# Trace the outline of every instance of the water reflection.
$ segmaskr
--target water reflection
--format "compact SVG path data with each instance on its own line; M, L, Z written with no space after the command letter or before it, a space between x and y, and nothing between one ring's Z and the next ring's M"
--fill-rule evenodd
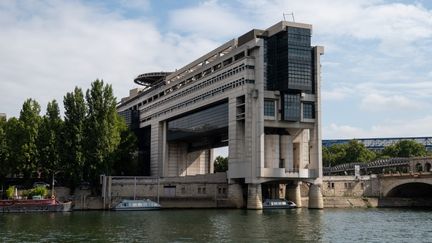
M0 214L0 242L33 242L37 241L54 242L74 241L85 242L89 241L116 242L134 241L139 242L354 242L417 242L428 241L432 236L430 211L398 209L335 209L317 210L296 209L288 210L169 210L146 212L87 212L32 214Z

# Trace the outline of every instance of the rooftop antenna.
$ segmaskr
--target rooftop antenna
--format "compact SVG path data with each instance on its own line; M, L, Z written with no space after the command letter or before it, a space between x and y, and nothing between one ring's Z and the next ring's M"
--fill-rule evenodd
M286 21L286 17L284 16L288 16L287 15L292 17L292 21L295 22L294 13L295 12L290 12L292 13L283 13L283 17L284 21Z

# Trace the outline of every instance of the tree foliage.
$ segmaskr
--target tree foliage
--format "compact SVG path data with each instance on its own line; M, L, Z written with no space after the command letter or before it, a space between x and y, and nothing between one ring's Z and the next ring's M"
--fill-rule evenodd
M116 102L111 85L104 84L103 80L95 80L85 94L78 86L64 96L64 120L62 120L58 103L54 100L48 103L45 115L41 118L39 105L34 99L27 99L24 103L18 119L13 117L8 120L0 118L0 180L10 176L40 176L48 180L57 173L64 175L61 179L73 187L82 181L96 182L100 174L110 175L112 172L134 174L139 167L136 156L137 144L137 139L127 126L124 120L116 112Z
M87 110L82 89L75 87L74 91L66 94L63 101L65 110L63 132L63 147L62 156L64 160L64 165L72 184L78 184L85 174L84 167L85 162L84 153L84 129Z
M123 119L119 119L118 127L120 130L120 142L117 150L113 154L113 162L114 160L113 169L115 174L120 175L127 175L131 176L134 175L138 175L140 168L136 151L138 141L136 136L127 126Z
M7 139L6 132L6 128L7 122L6 124L6 119L2 117L0 117L0 178L2 178L6 177L9 172L9 168L8 161L9 154L6 139Z
M61 170L62 166L60 149L62 145L62 136L63 122L61 118L58 103L54 100L48 103L46 113L42 119L42 123L41 123L38 141L39 159L39 169L42 173L51 175L57 171Z
M113 162L111 157L117 148L120 142L120 119L116 111L116 102L111 85L104 85L103 80L96 80L91 85L91 89L87 90L86 95L86 99L88 107L88 112L86 120L85 132L87 136L86 145L86 158L88 161L87 168L92 178L101 173L110 175Z
M427 152L425 146L413 140L402 140L392 145L386 146L382 153L383 156L394 157L415 157L426 156Z
M227 157L217 156L214 162L214 172L226 172L228 169L228 159Z
M368 149L361 143L355 140L351 140L348 144L335 144L328 148L324 147L323 150L323 166L334 166L340 164L356 162L369 162L376 158L376 154Z
M40 106L37 101L31 99L27 99L24 103L21 111L19 119L21 128L22 135L20 141L17 142L21 146L20 150L18 165L19 163L19 169L25 177L30 177L37 167L38 161L38 157L37 140L39 131L39 127L41 122L40 111Z

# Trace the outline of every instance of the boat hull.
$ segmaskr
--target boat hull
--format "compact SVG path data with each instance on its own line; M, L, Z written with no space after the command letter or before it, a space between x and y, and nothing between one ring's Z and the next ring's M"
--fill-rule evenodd
M114 211L145 211L160 210L160 207L155 208L141 207L137 207L133 208L113 208Z
M118 205L113 208L112 209L112 210L117 211L143 211L158 210L161 208L160 204L159 204L148 199L144 200L122 200Z
M263 209L291 209L296 208L296 206L263 206Z
M263 209L292 209L297 207L297 206L294 202L286 200L287 199L266 199L263 204Z
M72 202L68 202L62 203L57 201L47 200L8 200L0 203L0 213L19 213L42 212L70 212L72 209Z

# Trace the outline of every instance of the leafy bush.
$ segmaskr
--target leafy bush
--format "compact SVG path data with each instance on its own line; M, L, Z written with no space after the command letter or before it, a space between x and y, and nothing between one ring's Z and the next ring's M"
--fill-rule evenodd
M9 199L12 199L14 196L15 190L15 186L8 186L10 187L6 190L6 194Z
M38 195L42 197L43 198L45 198L46 197L48 193L48 189L46 187L42 186L38 186L34 188L29 191L28 195L29 197L38 196Z

